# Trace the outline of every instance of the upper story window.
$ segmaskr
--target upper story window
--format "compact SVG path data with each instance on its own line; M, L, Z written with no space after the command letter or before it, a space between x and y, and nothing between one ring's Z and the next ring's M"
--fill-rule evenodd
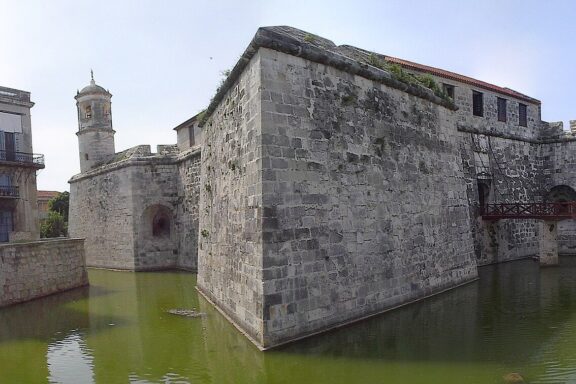
M507 100L503 98L498 97L497 100L498 117L498 121L505 122L507 121Z
M482 117L483 115L483 93L475 91L473 91L473 115Z
M525 127L527 127L527 105L520 103L519 104L519 125Z
M0 187L9 187L12 185L10 176L6 174L0 174Z
M91 118L92 116L92 110L91 106L86 106L85 111L85 118Z
M443 90L445 94L453 100L454 100L455 88L453 85L447 84L443 84Z
M188 127L189 133L189 144L191 147L195 145L195 140L194 127L193 125Z
M6 132L21 133L22 131L22 116L18 114L4 112L0 112L0 131Z

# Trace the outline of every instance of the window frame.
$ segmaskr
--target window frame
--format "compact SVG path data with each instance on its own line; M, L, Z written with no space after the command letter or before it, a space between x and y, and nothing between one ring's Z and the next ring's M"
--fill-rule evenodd
M528 126L528 106L527 104L519 103L518 118L518 122L519 126L526 127Z
M451 84L444 83L442 84L444 93L454 101L455 97L455 86Z
M484 103L483 98L484 100L484 95L483 93L478 91L472 90L472 112L473 116L482 117L484 117ZM479 97L479 101L478 103L478 99Z
M507 122L507 99L501 97L497 97L497 118L499 122Z

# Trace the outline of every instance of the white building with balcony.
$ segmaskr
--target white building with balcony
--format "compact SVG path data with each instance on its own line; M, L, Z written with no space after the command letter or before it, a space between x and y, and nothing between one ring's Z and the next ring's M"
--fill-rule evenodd
M32 154L32 136L30 110L34 105L30 100L29 92L4 87L0 87L0 242L39 239L39 230L37 200L36 171L45 167L43 155Z

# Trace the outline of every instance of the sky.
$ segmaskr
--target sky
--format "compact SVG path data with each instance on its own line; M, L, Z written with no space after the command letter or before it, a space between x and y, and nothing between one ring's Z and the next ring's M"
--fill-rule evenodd
M320 1L308 0L181 1L115 0L0 0L0 85L29 91L36 105L32 108L33 152L45 154L46 168L38 172L38 190L69 190L68 179L79 172L76 107L74 97L77 91L90 83L90 69L94 69L95 82L112 92L112 112L117 152L141 144L175 144L176 136L173 128L206 107L219 83L224 70L232 68L260 26L289 25L329 39L339 45L346 44L445 69L522 92L542 101L542 118L547 121L563 121L566 129L570 119L575 119L576 81L574 40L576 36L576 1L461 0Z

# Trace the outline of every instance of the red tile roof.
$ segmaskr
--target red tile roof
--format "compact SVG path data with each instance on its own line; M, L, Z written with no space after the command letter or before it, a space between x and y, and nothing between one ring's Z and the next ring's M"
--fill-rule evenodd
M385 56L385 60L389 62L398 64L406 68L418 71L429 73L436 76L460 82L502 94L535 104L542 104L539 100L530 97L521 93L508 88L501 87L479 80L442 69L420 64L406 60L390 56Z
M40 199L50 199L58 195L61 192L55 191L48 191L38 190L37 193L37 198Z

